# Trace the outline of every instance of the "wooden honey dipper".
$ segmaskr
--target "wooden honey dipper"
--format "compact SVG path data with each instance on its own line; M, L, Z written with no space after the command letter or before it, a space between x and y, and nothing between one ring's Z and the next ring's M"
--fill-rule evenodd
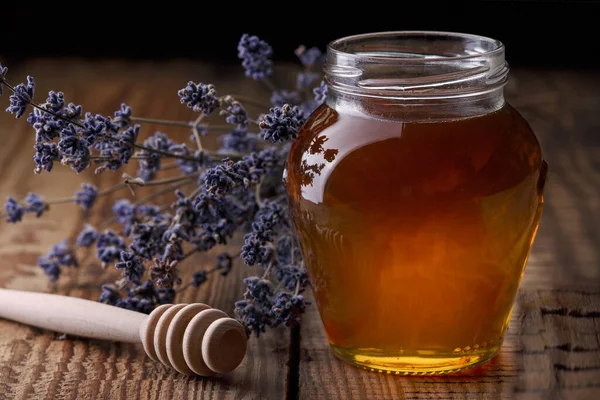
M133 343L142 343L146 353L152 359L185 375L211 376L232 371L241 363L245 356L247 347L247 336L244 327L225 313L201 303L187 304L168 304L157 307L149 315L89 300L60 295L5 289L0 289L0 317L17 322L70 335L105 340Z

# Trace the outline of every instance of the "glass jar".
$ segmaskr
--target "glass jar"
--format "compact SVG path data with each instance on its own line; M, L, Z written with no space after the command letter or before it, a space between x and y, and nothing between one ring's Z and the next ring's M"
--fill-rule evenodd
M327 100L310 116L293 144L287 166L287 184L291 216L309 274L318 309L333 353L345 362L371 370L410 374L455 372L490 360L501 348L519 285L541 217L546 166L538 140L523 117L504 100L503 91L509 73L502 42L474 35L440 32L385 32L347 37L329 43L324 71L328 90Z

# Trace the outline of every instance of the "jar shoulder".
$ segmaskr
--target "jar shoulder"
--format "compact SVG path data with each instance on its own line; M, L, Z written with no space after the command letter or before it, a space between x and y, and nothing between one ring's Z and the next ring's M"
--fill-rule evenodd
M400 186L407 190L432 191L461 190L488 194L504 190L526 180L535 178L542 168L543 160L540 144L529 124L515 108L508 104L500 110L482 117L429 122L369 119L345 115L325 106L319 107L311 116L301 130L291 149L287 171L292 190L307 192L317 190L324 193L326 186L370 187L374 190L383 187ZM360 195L352 189L353 196ZM358 181L362 184L355 186Z

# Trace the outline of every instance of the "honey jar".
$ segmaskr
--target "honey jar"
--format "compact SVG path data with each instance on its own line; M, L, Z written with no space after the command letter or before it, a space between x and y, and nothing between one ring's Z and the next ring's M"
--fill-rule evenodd
M504 44L497 40L470 34L413 31L372 33L343 38L329 43L324 70L328 93L326 101L308 118L292 147L287 164L286 179L291 216L311 282L316 302L333 354L344 361L370 370L403 374L450 373L484 363L499 353L542 212L544 183L547 169L539 142L525 119L505 100L503 92L509 73Z

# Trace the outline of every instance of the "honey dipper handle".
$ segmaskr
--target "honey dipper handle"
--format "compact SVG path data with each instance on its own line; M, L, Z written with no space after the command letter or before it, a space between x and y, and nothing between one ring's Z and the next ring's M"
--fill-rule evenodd
M0 289L0 318L6 319L36 327L53 331L82 337L124 342L140 342L139 327L148 318L145 314L89 300L66 296L52 294L5 289Z

